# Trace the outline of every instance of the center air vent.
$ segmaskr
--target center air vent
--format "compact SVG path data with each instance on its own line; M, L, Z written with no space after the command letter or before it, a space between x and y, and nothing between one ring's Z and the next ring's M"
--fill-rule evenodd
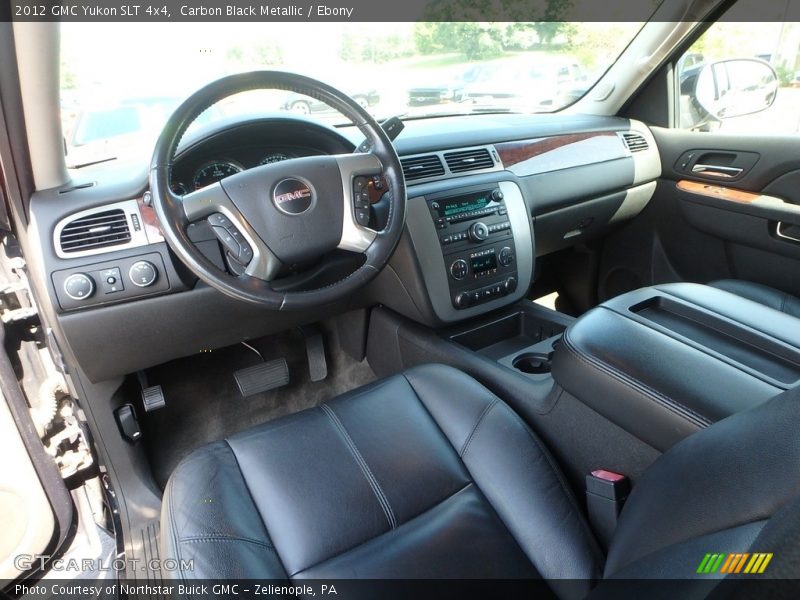
M649 145L645 137L638 133L630 132L632 133L623 133L622 137L628 149L631 153L648 150Z
M475 149L445 153L444 156L448 167L452 173L457 173L476 170L486 169L494 167L494 162L489 152L486 148Z
M401 161L404 175L407 181L444 175L444 168L440 159L437 155L425 155L402 159Z
M131 234L125 212L121 209L112 209L83 216L66 224L61 231L59 241L62 252L71 253L125 244L131 241Z

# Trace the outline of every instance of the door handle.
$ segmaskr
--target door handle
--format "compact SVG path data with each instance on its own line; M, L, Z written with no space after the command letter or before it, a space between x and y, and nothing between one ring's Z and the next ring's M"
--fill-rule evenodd
M710 176L722 178L735 178L743 172L743 168L736 167L700 164L695 164L692 168L692 173L701 173L706 176Z
M776 227L776 233L778 237L795 242L800 242L800 229L798 226L784 223L779 221Z

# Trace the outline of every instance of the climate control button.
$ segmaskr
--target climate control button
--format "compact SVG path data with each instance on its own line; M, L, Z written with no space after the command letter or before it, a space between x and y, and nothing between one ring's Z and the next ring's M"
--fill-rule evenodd
M514 260L514 256L513 252L511 248L506 246L501 249L498 256L498 259L501 265L508 266L512 264Z
M468 266L466 261L462 259L458 259L451 264L450 269L450 273L453 278L457 280L462 280L467 276L468 272Z
M144 288L154 284L158 276L158 272L154 264L148 261L138 261L130 267L128 274L132 283L138 287Z
M95 290L95 283L91 276L84 273L76 273L69 276L64 280L63 289L67 296L74 300L80 301L87 299L93 295Z

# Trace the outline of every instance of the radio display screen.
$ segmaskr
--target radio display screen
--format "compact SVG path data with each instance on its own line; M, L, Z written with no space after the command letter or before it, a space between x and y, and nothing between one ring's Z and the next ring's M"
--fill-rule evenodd
M491 195L491 191L485 191L440 201L439 217L451 217L487 208L493 201Z
M491 252L480 256L474 256L470 258L470 266L474 276L497 268L497 258L495 253Z

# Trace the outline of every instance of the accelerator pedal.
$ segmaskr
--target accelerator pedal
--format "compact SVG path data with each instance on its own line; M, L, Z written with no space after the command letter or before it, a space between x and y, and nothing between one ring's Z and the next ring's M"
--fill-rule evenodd
M321 330L313 325L298 327L304 338L308 363L310 379L313 382L318 382L327 378L328 372L324 340Z
M288 366L285 358L281 358L265 362L249 367L234 372L234 377L242 396L246 397L263 392L281 387L289 383L290 379Z

